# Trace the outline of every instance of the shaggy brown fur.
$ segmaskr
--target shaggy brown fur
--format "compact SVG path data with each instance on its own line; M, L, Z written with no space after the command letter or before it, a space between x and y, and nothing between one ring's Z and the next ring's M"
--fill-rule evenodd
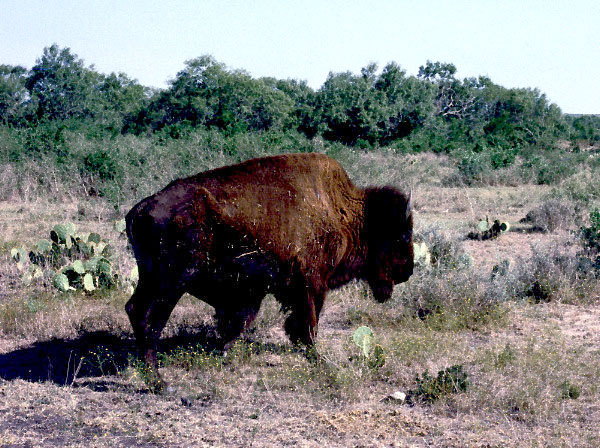
M216 309L221 335L225 343L233 341L253 320L266 293L270 292L291 312L284 326L292 341L311 345L316 338L318 319L327 291L357 278L368 281L376 299L383 302L391 296L393 284L408 280L413 270L412 234L412 215L409 202L405 195L391 187L360 189L354 186L341 166L329 157L317 154L294 154L255 159L236 165L216 169L173 182L156 194L141 201L127 214L127 232L139 266L140 278L136 291L126 306L141 354L158 379L156 356L156 344L172 310L183 293L187 292L206 301Z

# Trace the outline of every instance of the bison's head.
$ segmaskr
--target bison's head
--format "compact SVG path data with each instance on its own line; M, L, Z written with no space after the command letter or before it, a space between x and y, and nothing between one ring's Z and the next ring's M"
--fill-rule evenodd
M363 239L367 245L367 261L366 278L373 292L375 298L380 302L385 302L390 298L395 284L407 281L413 272L413 246L412 242L413 222L410 200L402 192L390 187L366 189Z

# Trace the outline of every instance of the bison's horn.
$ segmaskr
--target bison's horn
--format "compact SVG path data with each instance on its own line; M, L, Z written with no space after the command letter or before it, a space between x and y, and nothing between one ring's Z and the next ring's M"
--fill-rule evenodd
M409 216L412 212L412 188L409 192L409 194L406 205L406 213L407 219Z

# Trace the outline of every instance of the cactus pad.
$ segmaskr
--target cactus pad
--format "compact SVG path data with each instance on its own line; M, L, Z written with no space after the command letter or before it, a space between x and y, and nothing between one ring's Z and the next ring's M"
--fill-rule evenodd
M72 265L72 268L77 274L81 275L85 274L86 270L85 270L83 262L80 260L75 260Z
M26 249L22 247L20 248L15 248L11 249L10 254L11 252L11 256L15 262L19 264L23 264L28 258Z
M43 275L42 271L38 266L32 265L27 271L22 274L22 280L25 286L29 286L32 282L34 279L41 278Z
M53 281L53 286L61 291L65 292L69 290L74 290L74 288L69 285L69 281L66 275L62 273L58 273L54 276Z
M62 224L56 224L53 229L55 233L58 238L58 242L65 244L69 244L71 236L75 234L75 228L74 224L70 223L64 223Z
M424 242L419 243L413 243L413 247L414 263L425 266L431 264L431 255L429 250Z
M110 276L112 273L112 267L110 261L105 258L101 257L97 260L96 271L99 274L105 274Z
M93 277L90 273L86 273L83 278L83 288L88 292L90 292L96 289L94 283Z
M368 357L372 349L373 345L374 335L372 331L369 327L365 326L360 326L353 334L353 340L357 346L361 348L365 357Z
M52 242L48 240L44 239L42 239L37 242L36 247L37 251L40 253L47 253L51 251L52 249Z
M120 233L124 233L126 229L126 224L125 219L120 219L122 220L115 221L114 225L114 229L118 232Z
M139 272L138 267L136 264L131 270L128 279L131 283L137 284L137 283L139 279Z
M489 224L487 220L480 220L477 225L477 229L481 232L486 232L489 228Z
M107 244L102 251L102 253L101 253L103 257L110 258L114 255L114 251L113 247L109 244Z

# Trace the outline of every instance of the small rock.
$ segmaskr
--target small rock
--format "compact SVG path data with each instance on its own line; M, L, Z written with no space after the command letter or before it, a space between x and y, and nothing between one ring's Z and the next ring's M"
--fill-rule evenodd
M391 402L404 403L406 400L406 394L400 391L396 391L391 394L386 397L385 397L383 401Z

